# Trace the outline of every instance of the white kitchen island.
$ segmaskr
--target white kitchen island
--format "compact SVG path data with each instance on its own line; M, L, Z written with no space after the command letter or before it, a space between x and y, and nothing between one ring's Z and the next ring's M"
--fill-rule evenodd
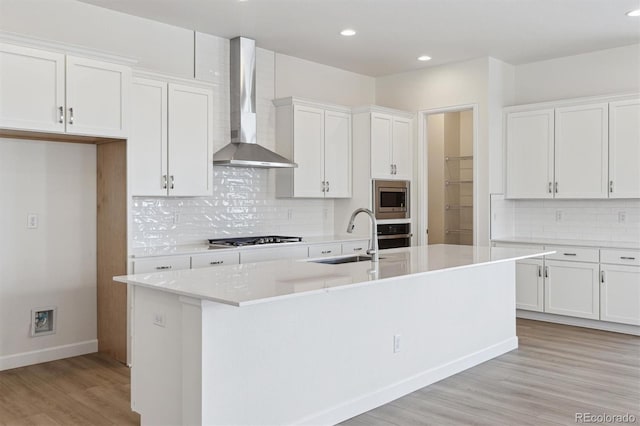
M114 278L132 286L132 409L141 414L142 424L231 425L334 424L509 351L517 348L515 321L515 260L544 255L546 251L464 246L435 245L383 251L376 271L370 261L340 264L323 264L305 260L277 261L119 277Z

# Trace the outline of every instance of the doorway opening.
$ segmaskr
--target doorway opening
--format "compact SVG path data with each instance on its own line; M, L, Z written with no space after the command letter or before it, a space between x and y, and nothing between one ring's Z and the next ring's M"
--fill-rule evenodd
M425 234L427 244L441 244L474 245L474 220L475 216L474 199L475 188L474 181L475 108L471 107L464 108L424 113L424 162L427 166L425 175L422 181L421 197L425 202L422 218L427 230Z

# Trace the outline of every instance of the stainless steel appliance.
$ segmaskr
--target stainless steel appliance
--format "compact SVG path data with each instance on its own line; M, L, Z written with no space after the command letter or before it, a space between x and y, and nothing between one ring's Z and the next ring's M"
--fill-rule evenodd
M394 224L377 224L377 236L379 249L386 249L404 247L411 247L411 227L410 223L396 223Z
M220 248L239 247L251 245L274 244L284 243L301 242L303 237L279 236L252 236L250 237L229 238L213 239L209 239L209 246L213 248Z
M410 185L409 181L397 180L373 180L373 189L374 211L377 219L405 219L410 217L410 207L409 203L410 193Z

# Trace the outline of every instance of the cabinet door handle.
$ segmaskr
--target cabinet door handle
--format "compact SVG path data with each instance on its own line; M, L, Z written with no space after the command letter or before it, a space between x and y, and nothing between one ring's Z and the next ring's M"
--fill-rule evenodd
M558 182L555 182L555 193L558 193Z
M625 260L635 260L635 257L625 256L621 256L620 259Z
M356 247L358 248L353 248L353 251L361 251L364 249L361 247Z
M328 193L330 190L330 182L328 181L326 181L326 192Z
M542 277L542 266L538 265L538 277Z
M71 106L69 109L69 124L72 125L74 124L74 116L73 109Z
M170 269L173 267L171 266L165 265L167 266L158 266L154 269L161 270L165 270Z
M605 273L606 272L602 271L600 273L600 281L603 285L605 282Z
M214 261L210 262L210 265L217 265L222 264L225 262L221 260L218 261Z
M170 189L174 189L174 184L175 182L174 175L170 175Z
M545 266L545 278L549 278L549 270L548 266Z
M64 108L65 107L61 106L58 108L59 112L59 123L64 123Z
M392 174L393 176L394 172L393 164L390 164L390 174Z
M323 193L326 192L326 183L327 182L323 181L321 183L321 190Z
M609 192L612 193L614 192L614 184L612 180L609 183Z
M577 256L577 254L575 253L563 253L564 256Z
M553 186L552 182L549 182L548 185L548 193L552 194L551 193L553 192L552 187Z
M167 176L166 174L162 176L162 189L167 189Z

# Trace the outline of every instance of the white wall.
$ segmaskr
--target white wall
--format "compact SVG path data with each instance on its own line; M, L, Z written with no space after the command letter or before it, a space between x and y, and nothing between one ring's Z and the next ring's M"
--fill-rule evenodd
M139 67L161 71L185 77L193 77L194 52L192 31L71 0L0 0L0 30L8 31L53 41L79 45L137 59Z
M521 65L515 67L515 79L516 95L513 104L523 104L568 98L640 92L640 44L592 52Z
M478 239L476 243L487 244L489 240L489 179L490 171L489 154L490 150L489 115L489 57L383 77L376 79L376 104L409 111L429 110L469 104L478 104L478 149L474 153L477 172L477 199L476 199ZM419 167L424 167L424 163L416 160L414 164L414 176L418 176ZM419 193L413 190L414 197ZM415 231L424 232L423 228ZM425 141L418 141L419 145ZM417 198L413 199L420 202Z
M14 367L19 360L11 355L75 344L82 346L82 342L93 341L95 347L96 331L96 149L95 145L0 139L0 180L3 184L0 189L0 305L0 369ZM48 336L30 337L30 323L31 308L58 306L57 333ZM39 224L37 229L27 229L27 214L38 214ZM45 359L48 354L44 351L38 355Z

